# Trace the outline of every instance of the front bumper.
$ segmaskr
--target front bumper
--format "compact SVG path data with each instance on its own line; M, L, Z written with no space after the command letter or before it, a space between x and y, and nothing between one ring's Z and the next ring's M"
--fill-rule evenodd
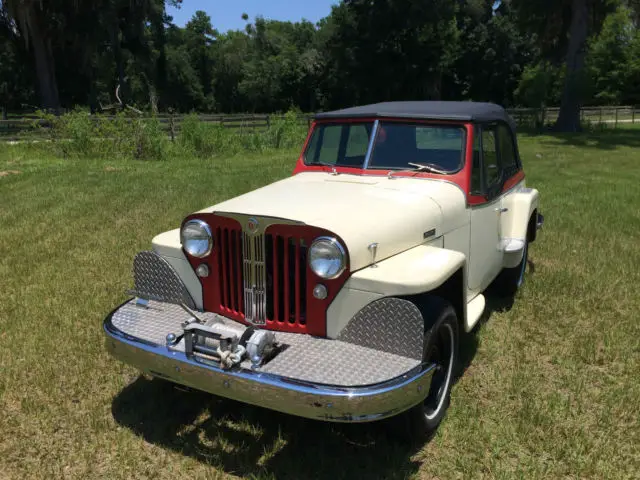
M238 401L302 417L335 422L365 422L379 420L396 415L423 401L427 393L434 370L432 366L417 368L390 380L370 385L352 387L320 384L242 368L224 370L209 363L204 363L196 357L189 357L184 352L172 350L163 345L158 345L124 333L113 324L112 317L117 309L104 320L104 328L106 335L106 348L112 355L144 372L176 383Z

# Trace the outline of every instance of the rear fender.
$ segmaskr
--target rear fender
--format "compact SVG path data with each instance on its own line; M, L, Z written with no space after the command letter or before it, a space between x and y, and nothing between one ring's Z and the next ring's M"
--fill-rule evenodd
M501 216L501 240L504 251L504 255L503 266L509 268L517 266L521 261L524 250L524 245L527 240L529 231L530 220L539 206L539 190L523 187L507 197L503 200L502 208L505 209Z

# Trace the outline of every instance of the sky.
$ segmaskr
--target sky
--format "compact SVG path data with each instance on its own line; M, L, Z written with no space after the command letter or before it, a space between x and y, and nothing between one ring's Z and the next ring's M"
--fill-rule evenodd
M267 19L287 21L298 21L304 18L314 23L330 14L331 5L338 3L338 0L183 0L180 10L168 6L168 14L172 16L176 25L183 26L187 23L195 11L203 9L211 18L213 27L222 32L232 29L244 29L246 22L241 19L242 13L248 13L250 23L259 15Z

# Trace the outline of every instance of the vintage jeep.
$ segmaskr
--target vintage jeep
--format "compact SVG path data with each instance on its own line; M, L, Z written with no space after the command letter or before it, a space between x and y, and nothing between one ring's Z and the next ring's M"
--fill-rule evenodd
M484 290L490 287L512 296L523 281L529 247L544 219L538 212L539 192L526 186L512 121L502 107L493 104L463 102L390 102L316 114L293 176L187 216L180 228L160 234L152 240L152 251L138 253L134 260L134 297L113 311L104 322L107 349L118 358L151 375L228 398L308 418L342 422L367 422L400 414L421 432L434 432L447 410L458 353L458 337L472 330L485 310Z

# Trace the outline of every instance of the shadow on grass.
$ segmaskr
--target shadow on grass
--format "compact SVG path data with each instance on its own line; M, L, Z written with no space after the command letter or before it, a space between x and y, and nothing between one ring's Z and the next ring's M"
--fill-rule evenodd
M224 399L198 391L182 390L167 382L141 376L118 394L112 405L112 412L116 421L151 443L179 452L232 474L244 476L267 476L275 478L325 478L329 479L348 478L405 478L417 472L420 464L411 457L425 445L404 442L391 435L384 422L365 424L335 424L304 419Z
M612 150L621 146L640 147L640 129L624 128L615 129L611 128L603 130L587 131L576 133L563 133L552 131L537 132L537 133L523 131L533 138L542 137L540 143L544 145L550 145L573 146L584 148L590 148L604 150ZM549 141L549 137L553 137L554 141Z

